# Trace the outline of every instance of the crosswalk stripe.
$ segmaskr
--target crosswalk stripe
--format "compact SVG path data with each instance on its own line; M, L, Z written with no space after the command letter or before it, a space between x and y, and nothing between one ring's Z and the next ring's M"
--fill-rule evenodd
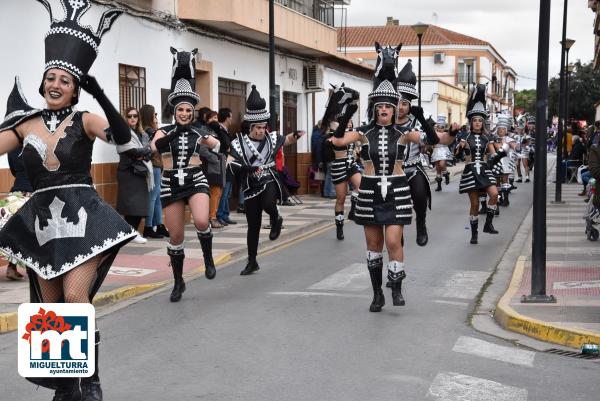
M437 375L429 389L426 399L440 401L526 401L528 394L526 389L504 385L500 383L484 379L453 372L445 372Z
M460 336L452 350L456 352L478 356L486 358L515 364L529 367L533 367L535 352L517 349L513 347L502 346L478 339L465 336Z
M307 290L334 290L357 291L361 291L370 287L370 282L368 276L367 264L355 263L347 267L342 269L320 281L310 286Z
M437 297L448 298L470 299L474 298L489 275L489 272L475 271L462 271L454 273L444 286L444 287L436 289L435 293Z

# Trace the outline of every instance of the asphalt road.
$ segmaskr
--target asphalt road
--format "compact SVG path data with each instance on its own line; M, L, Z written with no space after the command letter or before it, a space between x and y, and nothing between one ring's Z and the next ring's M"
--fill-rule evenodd
M102 331L101 374L106 401L135 400L161 401L174 400L383 400L506 401L600 400L599 367L598 363L516 348L509 342L476 332L468 324L468 317L480 288L498 262L530 206L532 184L521 184L494 224L501 234L494 236L481 233L479 246L469 245L467 196L458 194L457 178L441 193L434 193L433 211L428 216L430 243L422 249L414 243L414 226L407 228L405 307L392 307L390 291L386 290L386 305L381 313L368 312L372 294L365 262L365 245L361 228L347 223L345 241L336 241L333 229L258 259L262 270L253 276L241 277L242 261L220 270L214 282L201 278L190 283L182 301L176 305L168 301L169 292L163 292L101 317L98 324ZM36 388L18 376L16 366L16 333L0 336L0 397L1 401L50 400L51 392Z

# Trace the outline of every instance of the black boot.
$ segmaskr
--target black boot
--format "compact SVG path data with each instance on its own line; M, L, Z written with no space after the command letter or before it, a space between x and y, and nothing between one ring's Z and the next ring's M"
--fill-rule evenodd
M350 210L348 214L348 219L350 220L354 220L355 215L355 211L357 198L358 195L353 192L351 195L351 201Z
M504 202L503 191L499 190L498 192L498 196L497 203L495 203L499 206L502 206Z
M509 183L511 186L510 190L511 188L511 190L516 189L518 188L514 185L515 180L514 182L514 178L509 178Z
M344 215L343 211L341 212L335 212L335 213L336 235L338 240L343 240L344 238L344 234L343 230L344 222L343 215Z
M477 244L478 242L478 220L472 220L470 221L471 231L471 238L470 243L473 244Z
M165 224L161 224L157 226L156 231L158 233L165 237L169 237L169 233L167 229L164 225Z
M442 191L442 177L437 177L435 178L437 185L437 186L435 190L436 192L438 191Z
M484 215L486 214L488 210L487 205L487 201L483 200L485 201L481 201L481 209L479 211L479 215Z
M449 185L450 181L450 173L447 171L446 170L443 174L445 182L445 185Z
M508 207L510 204L509 199L509 195L510 191L507 189L506 189L502 191L503 195L503 207Z
M81 394L79 384L79 378L64 378L57 382L55 389L55 393L52 401L81 401Z
M271 219L271 227L269 235L269 239L273 241L277 239L280 235L282 227L283 222L283 218L282 217L278 215L275 219Z
M419 218L421 217L417 216L417 224L416 229L417 233L416 238L416 243L420 246L425 246L428 242L428 234L426 226L426 222L425 217Z
M401 287L402 281L406 276L405 269L404 271L403 265L396 261L391 261L388 267L388 279L391 284L393 305L396 306L405 306L405 301L401 292ZM397 264L399 265L392 265Z
M499 233L494 227L492 223L495 214L495 210L490 208L488 211L486 219L483 230L483 232L491 234L497 234Z
M186 288L185 283L183 277L183 267L185 256L184 252L183 247L180 249L174 249L168 248L167 252L170 257L171 263L174 279L174 286L170 296L170 302L177 302L181 300L182 294Z
M256 260L256 256L249 256L247 266L241 271L240 275L244 276L247 275L253 274L254 272L259 270L260 268Z
M103 399L102 391L100 383L99 374L99 352L100 334L98 330L96 330L95 335L95 349L96 353L95 366L95 370L94 374L90 377L81 379L81 401L102 401Z
M370 312L380 312L385 304L385 300L382 288L382 281L383 259L379 258L374 260L367 260L367 265L369 272L373 289L374 295L373 300L369 308Z
M145 226L143 232L143 237L146 238L153 238L157 239L164 238L164 235L155 231L153 227L149 227Z
M200 242L203 254L205 269L205 277L210 280L214 279L216 274L216 270L212 254L212 241L213 237L212 230L209 229L208 233L197 232L197 235Z

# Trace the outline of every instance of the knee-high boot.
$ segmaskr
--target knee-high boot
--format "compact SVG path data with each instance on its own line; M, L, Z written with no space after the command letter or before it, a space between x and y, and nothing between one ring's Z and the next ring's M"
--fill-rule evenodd
M100 333L97 329L95 332L95 349L96 353L95 364L95 370L94 374L90 377L81 379L81 401L102 401L103 399L102 390L100 385L99 372L99 355Z
M338 240L343 240L344 238L344 233L343 229L344 223L344 213L343 211L337 212L336 210L335 214L336 234Z
M416 236L416 243L420 246L425 246L428 242L428 234L426 224L426 212L424 211L422 216L417 215L416 220L417 225L416 226L417 235Z
M183 244L177 245L170 245L169 243L168 247L167 252L170 258L174 279L174 286L172 291L170 297L171 302L177 302L181 299L182 295L186 288L185 283L183 277L183 266L185 257L184 248Z
M437 176L435 179L437 184L435 191L442 191L442 180L443 180L441 176Z
M450 181L450 174L447 170L443 172L444 179L445 181L445 185L449 185Z
M505 188L502 190L503 196L503 205L501 206L507 207L510 205L509 198L510 189L509 188Z
M354 220L355 215L355 211L357 199L358 197L358 193L354 191L352 191L351 194L351 201L350 210L348 214L348 219L350 220Z
M478 242L478 216L470 216L471 236L470 244L477 244Z
M484 225L483 232L491 234L497 234L499 233L494 227L492 223L496 211L497 205L490 205L489 207L488 205L488 210L486 220Z
M38 385L45 387L54 389L55 393L52 401L80 401L81 397L80 386L79 388L80 378L53 378L51 383L46 381L45 378L28 378L28 380Z
M394 306L401 306L405 305L405 301L402 295L401 290L402 281L406 276L404 268L404 263L397 261L390 261L388 265L388 280L390 281L392 290L392 298Z
M369 308L370 312L380 312L385 304L385 300L382 288L382 280L383 258L381 253L368 251L367 254L367 265L369 272L374 295L372 302Z
M207 230L203 232L197 231L197 235L200 242L203 254L205 269L205 277L208 279L214 279L216 272L216 268L213 260L212 249L212 242L213 236L211 227L209 226Z
M479 211L480 216L481 215L485 215L486 214L488 209L487 204L487 197L485 196L480 196L481 208Z

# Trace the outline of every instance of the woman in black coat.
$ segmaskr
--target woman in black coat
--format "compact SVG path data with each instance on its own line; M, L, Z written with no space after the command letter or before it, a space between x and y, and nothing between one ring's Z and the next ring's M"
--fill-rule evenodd
M136 133L142 147L128 150L120 154L120 158L117 171L118 191L116 209L133 228L137 230L142 218L147 216L148 209L149 183L153 183L151 164L149 162L151 155L150 143L149 136L141 128L138 110L132 106L126 109L125 118L130 128ZM133 239L133 242L142 244L148 241L140 235Z

